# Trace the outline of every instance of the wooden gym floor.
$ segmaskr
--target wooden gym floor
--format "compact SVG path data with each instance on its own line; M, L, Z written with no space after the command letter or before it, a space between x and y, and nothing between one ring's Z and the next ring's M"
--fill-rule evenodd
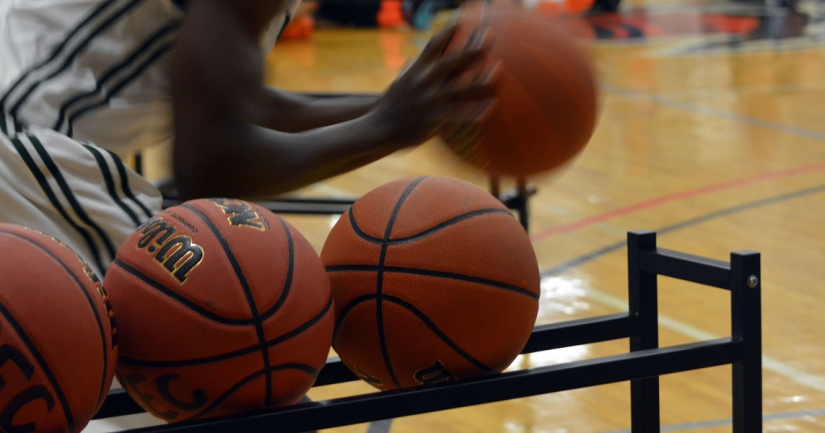
M530 232L543 274L539 324L627 311L626 231L642 229L659 231L658 246L727 261L731 251L748 249L762 252L765 432L825 432L825 180L825 2L802 0L796 13L769 10L759 3L726 3L679 0L624 1L621 14L590 17L591 37L584 41L598 71L601 89L600 120L590 145L569 169L531 182L539 190L530 207ZM420 50L430 33L407 30L323 29L306 41L282 41L270 57L268 82L284 89L316 92L378 92L387 86L405 63ZM629 431L629 384L622 383L393 420L390 432L611 433ZM662 431L730 432L730 366L666 376L662 380ZM432 142L298 192L301 196L356 197L388 181L409 176L434 175L452 176L487 187L485 176L456 162L437 142ZM730 335L729 294L713 289L660 279L660 337L662 346ZM537 366L627 352L627 340L519 356L512 368ZM319 251L334 219L316 216L287 216ZM375 391L365 384L353 383L313 389L309 395L316 400ZM368 425L331 430L337 432L366 432Z

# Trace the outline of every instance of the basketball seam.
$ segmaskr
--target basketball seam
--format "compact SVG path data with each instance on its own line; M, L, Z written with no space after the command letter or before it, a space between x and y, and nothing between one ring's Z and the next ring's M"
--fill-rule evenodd
M66 398L60 387L58 382L52 371L48 367L44 359L31 340L11 314L6 308L4 304L0 301L0 315L4 316L23 342L43 371L55 391L62 406L67 422L67 426L70 432L74 432L74 422L70 407Z
M216 397L212 404L208 406L201 411L185 419L198 419L217 407L227 398L243 386L260 376L265 375L269 378L269 373L279 370L293 369L305 372L310 375L317 377L318 371L310 366L305 364L295 363L288 363L268 367L257 371L240 380L220 396ZM267 402L265 407L269 407L271 402Z
M105 388L106 378L109 374L109 366L107 353L108 341L107 341L102 320L92 298L79 279L70 269L68 265L44 245L32 239L17 233L5 230L0 230L0 233L13 236L30 243L43 251L54 259L75 282L79 287L91 309L95 319L101 339L102 345L103 369L104 375L98 393L98 398L94 407L97 408L108 392ZM72 430L73 426L69 428Z
M138 366L162 368L177 367L183 367L221 361L253 353L260 348L260 345L256 345L234 351L208 357L175 361L156 361L140 359L126 356L120 356L119 361L120 363ZM265 349L269 349L290 339L299 335L316 324L327 315L332 308L333 304L332 297L330 296L325 306L320 312L298 327L283 334L269 341L265 342Z
M356 298L349 303L337 314L334 333L333 336L333 348L337 349L337 339L339 334L340 326L343 322L343 320L352 309L364 302L374 299L377 301L377 295L373 294L366 294L368 295L363 295Z
M491 209L483 209L469 212L452 218L417 234L404 238L393 239L386 241L388 245L394 245L412 242L429 236L449 226L468 219L478 216L493 214L503 214L514 218L511 212L507 210L489 208ZM356 221L352 211L349 211L349 221L354 233L362 239L372 243L379 243L383 244L385 240L372 237L361 230Z
M417 309L414 305L394 296L386 295L382 295L383 299L399 306L410 312L420 320L441 340L457 354L484 373L488 373L493 372L492 368L485 365L473 357L454 342L429 319L424 313ZM339 323L342 323L347 314L358 305L366 301L373 299L377 299L377 295L366 295L356 299L345 307L339 315ZM335 337L337 338L337 332Z
M377 297L376 306L376 316L378 331L379 342L386 367L391 378L397 388L401 388L400 384L393 369L385 339L382 304L383 296L383 270L390 238L395 221L403 203L415 187L425 180L427 177L419 177L410 183L397 201L393 210L388 220L384 236L384 242L382 243L377 272L376 293Z
M275 314L285 302L287 297L291 290L291 287L294 276L294 270L295 254L293 237L291 231L285 221L281 217L275 216L278 220L283 228L287 238L288 250L288 267L284 285L280 298L276 302L269 310L265 311L260 315L260 319L263 321Z
M250 287L237 259L223 235L220 231L204 212L190 204L182 204L181 206L195 213L207 226L220 244L223 250L225 255L231 264L236 277L241 285L248 303L252 315L253 323L258 338L265 369L270 367L268 351L265 346L266 336L261 322L261 318ZM271 403L271 378L267 375L266 380L265 400L267 408Z
M182 306L187 308L209 320L219 323L232 326L245 326L254 324L254 319L233 319L220 316L200 306L177 293L167 288L162 284L117 257L111 265L122 269L129 274L139 279L164 294L175 300Z
M449 279L466 282L480 284L491 287L506 290L526 296L538 301L540 295L526 289L513 285L501 282L463 274L458 274L441 271L425 270L427 269L386 266L382 268L384 272L425 276L439 278ZM328 273L353 271L360 272L375 271L380 267L373 265L338 265L325 267Z

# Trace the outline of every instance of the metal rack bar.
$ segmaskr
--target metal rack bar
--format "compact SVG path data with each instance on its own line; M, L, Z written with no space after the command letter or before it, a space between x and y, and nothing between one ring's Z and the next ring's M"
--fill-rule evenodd
M732 366L733 432L738 433L760 433L762 429L761 312L760 254L752 251L733 252L729 263L657 248L655 232L628 232L628 312L537 326L521 353L527 353L630 337L630 349L628 353L498 374L440 385L368 394L310 403L232 417L180 423L134 430L131 432L191 432L204 433L229 431L270 432L276 425L279 432L297 432L393 418L624 381L631 381L632 429L634 433L659 432L659 376L674 373L728 364ZM657 275L665 275L731 291L732 332L730 337L660 348L658 341ZM121 389L111 392L96 418L105 418L143 411ZM331 359L321 371L315 385L320 386L358 380L338 359Z

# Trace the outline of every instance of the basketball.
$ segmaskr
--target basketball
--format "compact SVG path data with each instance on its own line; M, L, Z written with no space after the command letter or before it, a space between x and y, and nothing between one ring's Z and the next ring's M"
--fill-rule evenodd
M212 417L266 409L296 403L313 384L328 355L334 326L332 300L327 276L315 250L293 226L260 205L232 199L198 199L165 209L140 227L122 244L105 278L113 307L123 313L119 318L121 342L117 376L126 391L143 409L168 422Z
M85 427L103 403L113 380L118 350L118 340L114 317L105 292L94 272L75 252L48 235L13 224L0 223L0 363L0 430L7 432L79 432Z
M321 257L330 279L335 306L336 322L333 347L345 365L367 383L384 390L445 382L498 372L509 366L524 346L534 326L538 308L540 276L536 257L525 230L502 203L484 190L466 182L444 177L425 177L397 180L376 188L356 201L334 226L323 246Z
M464 47L476 29L486 28L486 63L499 62L500 72L495 90L496 103L477 129L467 131L451 130L442 132L441 136L446 145L464 161L486 172L501 176L524 177L550 171L567 163L579 154L589 141L595 129L597 114L597 89L593 67L588 57L567 30L568 26L562 20L539 16L534 11L513 7L463 7L458 16L458 31L447 52Z

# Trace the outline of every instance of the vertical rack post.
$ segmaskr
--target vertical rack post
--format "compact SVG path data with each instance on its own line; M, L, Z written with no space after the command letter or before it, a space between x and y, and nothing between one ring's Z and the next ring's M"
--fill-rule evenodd
M521 224L529 234L529 228L528 201L530 194L528 190L526 178L519 178L517 181L517 185L518 201L517 206L519 214L519 220Z
M501 193L501 180L500 176L494 174L489 177L490 183L490 193L504 203L509 209L517 211L520 224L524 227L525 231L529 231L529 225L528 202L529 198L535 191L528 186L526 178L520 178L516 179L516 188L511 191Z
M641 256L644 252L656 252L656 233L647 231L628 232L628 283L629 313L633 322L631 326L630 351L635 351L658 348L658 317L657 274L642 270ZM653 377L631 380L631 428L633 433L647 433L658 432L660 428L660 412L659 377Z
M762 399L761 296L761 277L760 254L753 251L731 252L731 331L733 341L741 341L744 345L742 360L732 364L733 433L755 433L762 432Z

